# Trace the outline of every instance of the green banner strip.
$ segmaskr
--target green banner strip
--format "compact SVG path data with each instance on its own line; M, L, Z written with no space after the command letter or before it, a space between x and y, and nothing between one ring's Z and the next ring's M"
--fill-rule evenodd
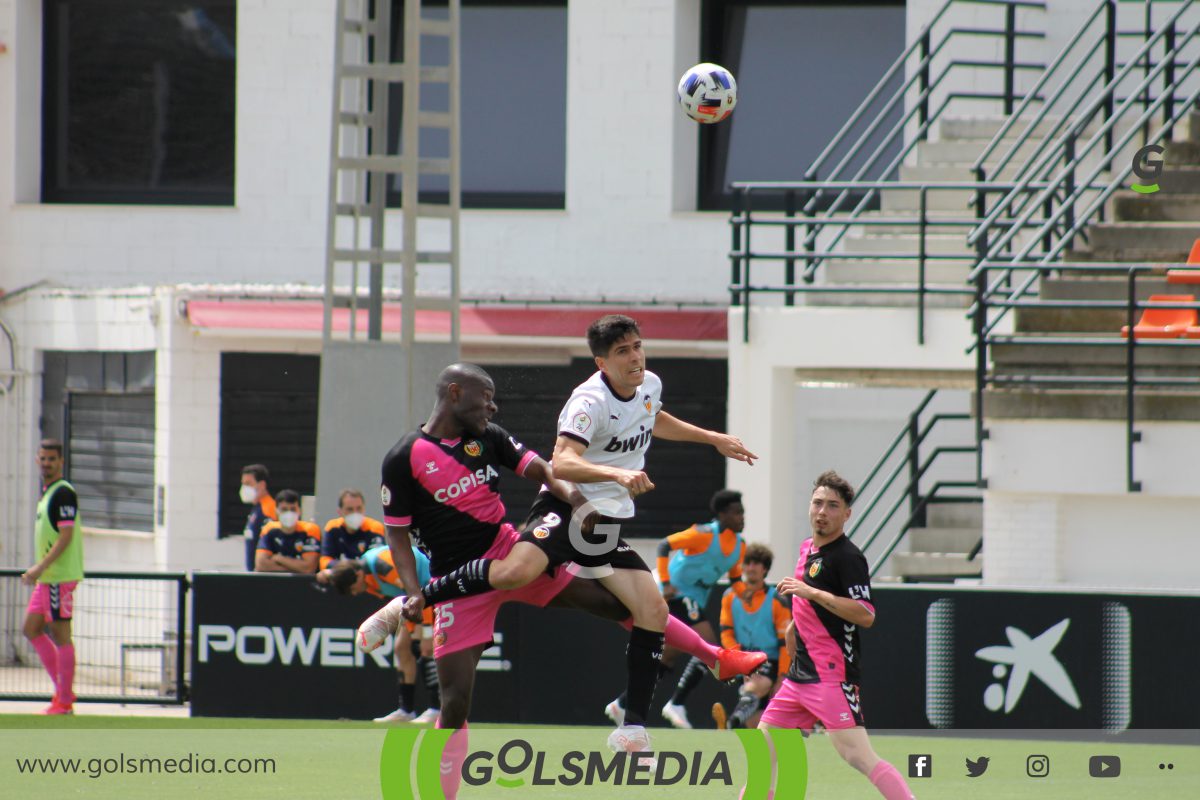
M774 752L778 769L775 787L775 796L781 798L803 798L805 793L807 778L807 763L806 748L803 734L800 730L790 729L772 729L767 733L774 745Z
M772 773L771 757L767 742L762 732L756 729L740 729L735 732L746 754L748 774L746 788L741 796L742 800L767 800L772 783L771 779Z
M406 729L391 727L386 734L380 756L380 787L383 800L414 800L409 772L413 757L413 751L420 729Z
M429 729L424 731L417 750L417 773L416 778L419 800L446 800L442 790L440 769L443 752L452 734L457 732L453 729Z

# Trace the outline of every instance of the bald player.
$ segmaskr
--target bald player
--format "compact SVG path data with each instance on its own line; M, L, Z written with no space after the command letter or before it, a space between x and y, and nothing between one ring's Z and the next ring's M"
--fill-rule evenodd
M410 594L408 605L396 599L361 625L360 647L378 646L396 626L402 612L410 619L419 618L425 607L410 545L415 538L429 555L434 579L478 558L500 559L509 553L520 537L515 528L504 522L505 510L499 492L500 470L508 470L544 486L569 509L585 502L575 487L556 479L550 465L490 420L497 412L494 382L479 366L459 363L448 366L438 378L436 405L425 424L401 438L383 460L381 494L389 543L401 581ZM437 725L443 728L466 728L477 661L492 641L496 613L502 603L514 601L540 606L573 607L629 625L629 610L597 581L575 578L566 568L556 568L513 590L493 590L437 604L435 611L434 649L442 692L442 712ZM452 737L443 753L442 788L448 799L456 796L467 745L465 731ZM669 643L716 667L718 651L681 623L666 626Z

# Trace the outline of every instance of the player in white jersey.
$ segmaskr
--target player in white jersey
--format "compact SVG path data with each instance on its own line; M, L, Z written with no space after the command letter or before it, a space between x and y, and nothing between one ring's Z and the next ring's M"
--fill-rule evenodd
M578 484L588 502L576 510L543 489L523 526L521 540L503 560L478 559L428 584L423 592L426 605L494 589L511 589L526 585L551 567L573 561L584 575L595 577L629 609L634 619L627 652L628 680L624 723L608 739L614 749L647 750L650 742L644 728L660 666L669 609L645 563L619 535L619 524L634 517L634 498L655 488L642 467L652 437L713 445L724 456L752 464L756 458L735 436L702 429L680 420L662 410L660 378L646 370L641 334L635 321L624 315L608 315L588 326L588 342L599 371L575 389L559 416L558 435L552 463L555 477ZM740 661L733 655L739 651L722 651L722 662L737 662L738 671L751 671L763 662L762 654L745 653ZM724 663L719 677L726 677Z

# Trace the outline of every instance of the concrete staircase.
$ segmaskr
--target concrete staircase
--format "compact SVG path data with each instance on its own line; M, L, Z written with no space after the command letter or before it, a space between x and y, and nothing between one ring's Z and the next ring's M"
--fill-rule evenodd
M916 286L918 279L919 238L915 225L857 225L845 233L838 244L842 253L858 257L827 261L821 268L821 281L830 285L866 288L872 286ZM927 231L925 281L928 287L962 289L975 262L975 248L965 240L975 220L972 190L931 190L927 195L927 215L933 223ZM945 118L935 128L934 137L916 145L916 164L900 166L900 181L955 183L975 181L971 168L1004 122L1002 118ZM989 179L1007 180L1035 153L1040 142L1039 133L1050 134L1057 121L1052 119L1041 122L1033 137L1022 144L998 177L994 172L999 160L1011 150L1028 125L1023 122L1015 123L987 163ZM917 301L914 294L864 292L808 295L809 305L842 306L913 306ZM880 210L862 215L867 219L902 217L916 218L921 204L916 190L889 189L881 191ZM932 295L926 295L926 306L967 308L971 302L969 295ZM1018 246L1026 241L1027 233L1014 239ZM999 196L989 195L989 203L995 203Z
M1125 376L1127 352L1120 332L1128 313L1120 309L1087 309L1020 308L1014 311L1014 334L1027 339L1045 338L1049 342L1066 337L1106 342L1110 346L1015 344L997 343L990 348L994 375L1060 375L1065 382L1053 388L989 388L983 401L987 418L1055 418L1124 419L1126 412L1125 389L1119 386L1104 388L1068 382L1071 376ZM1159 192L1148 196L1125 190L1114 195L1109 222L1094 224L1087 228L1088 242L1075 248L1065 259L1072 262L1184 263L1195 239L1200 238L1200 114L1194 114L1175 132L1187 138L1167 144ZM1046 300L1126 300L1127 277L1084 272L1052 274L1041 277L1039 295ZM1137 388L1134 413L1138 419L1200 420L1200 391L1186 387ZM1200 373L1200 347L1146 347L1134 351L1138 376L1194 376ZM1167 285L1164 268L1159 274L1138 279L1138 298L1144 300L1154 294L1199 294L1190 287Z
M890 582L951 582L961 579L979 579L982 573L982 558L978 555L972 560L968 560L968 555L979 543L983 535L982 514L982 502L935 502L928 506L926 527L909 529L904 541L908 544L909 552L895 552L890 559L894 575Z

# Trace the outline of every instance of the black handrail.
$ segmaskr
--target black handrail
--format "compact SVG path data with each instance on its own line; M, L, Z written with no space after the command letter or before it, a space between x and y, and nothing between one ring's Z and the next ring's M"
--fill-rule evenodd
M942 489L959 488L975 488L975 482L955 481L940 481L935 483L929 492L921 497L919 504L910 514L908 518L891 540L883 552L869 568L872 578L878 573L899 544L911 529L918 526L928 506L939 499L938 494ZM980 540L967 555L966 561L972 561L982 549L982 531ZM956 497L955 499L964 502L982 502L982 498Z
M825 161L843 142L862 116L888 84L905 65L909 57L925 41L926 47L933 28L956 2L964 4L1016 6L1045 10L1045 3L1032 0L946 0L930 21L924 25L913 41L889 67L881 78L814 161L805 174L805 180L811 180L816 178ZM985 34L985 29L968 29L974 35ZM855 143L854 149L861 146L861 140Z
M1022 100L1019 108L1008 117L972 165L972 171L978 175L984 175L984 165L990 156L1052 76L1057 76L1057 71L1094 22L1101 11L1114 8L1111 0L1102 0L1047 68L1035 84ZM1062 81L1054 92L1046 101L1043 108L1048 109L1054 106L1089 60L1103 38L1083 55L1068 77ZM994 174L999 175L1036 129L1036 123L1030 123L994 168ZM1072 106L1050 135L1056 135L1059 126L1070 116ZM1076 103L1080 102L1085 95L1081 93Z
M926 267L929 261L963 261L974 264L975 254L966 251L956 254L928 253L925 241L931 230L968 227L975 223L970 220L929 216L927 194L936 191L972 191L978 196L1012 191L1016 184L994 181L984 183L973 181L946 182L914 181L830 181L734 183L734 211L731 217L731 305L749 307L752 295L758 293L784 293L786 303L798 293L856 293L917 294L917 342L924 345L927 296L941 294L971 295L974 291L967 287L930 287L926 280ZM915 289L893 284L881 287L812 285L812 273L819 262L863 259L865 255L832 250L851 225L916 225L918 252L874 253L870 258L916 262L917 278ZM832 212L820 218L809 216L797 217L788 213L794 195L806 195L823 187L836 191L893 189L915 191L920 195L917 216L868 219L857 216L859 208L841 215ZM755 261L783 261L788 272L784 286L756 286L751 281L751 264ZM785 227L785 249L781 251L755 251L752 246L752 228L756 226ZM758 194L781 192L785 197L783 216L755 217L753 197ZM840 226L840 231L818 251L815 240L825 226ZM801 225L807 229L802 251L797 251L792 230ZM805 285L797 285L794 279L796 260L805 263L801 276ZM1027 192L1038 192L1050 184L1030 183L1023 188ZM747 313L743 318L743 341L749 341L749 317ZM1041 222L1026 220L1020 224L1032 228Z
M1109 102L1118 85L1127 77L1140 57L1148 53L1159 40L1164 37L1167 28L1173 28L1184 12L1190 8L1195 0L1184 0L1181 6L1165 25L1144 43L1135 56L1103 86L1100 93L1081 114L1071 131L1057 141L1052 152L1063 150L1082 134L1083 128ZM1020 195L1014 194L1003 199L990 210L978 229L968 236L968 243L973 244L983 235L983 230L1014 202ZM1106 151L1111 154L1113 150L1110 133L1113 124L1130 103L1132 96L1122 104L1120 109L1107 115L1101 132L1094 136L1077 158L1082 158L1101 134L1106 134ZM1161 63L1146 75L1133 94L1144 87L1148 87L1155 77L1166 67ZM1032 181L1035 173L1029 168L1014 180L1020 186ZM994 257L999 254L1001 248L1010 240L1011 236L994 243L988 255ZM1033 128L1043 119L1046 109L1028 124ZM1053 182L1059 184L1073 164L1069 164ZM1176 49L1182 48L1195 32L1194 28L1183 44ZM1035 168L1039 169L1045 164L1040 160ZM1039 204L1046 198L1040 197L1033 205ZM1172 61L1167 54L1162 62Z
M874 168L881 157L893 147L898 139L902 145L905 126L915 115L919 128L899 154L881 170L882 177L890 177L920 140L924 140L931 127L955 99L999 99L1006 114L1010 112L1014 101L1015 71L1019 69L1045 70L1042 65L1016 62L1015 43L1017 38L1044 37L1045 33L1015 30L1015 9L1019 7L1044 10L1045 3L1025 0L962 0L963 4L970 3L1005 7L1005 22L1002 30L968 27L955 27L944 33L935 46L932 42L933 31L955 0L947 0L939 10L892 65L805 173L805 181L816 179L827 160L845 144L851 132L914 53L919 50L921 59L915 66L910 64L910 74L879 111L830 172L829 179L844 178L843 171L863 157L865 149L880 127L898 105L904 102L910 88L917 83L919 93L901 119L866 158L851 178L856 181L863 179ZM1004 70L1004 91L999 95L976 92L953 92L948 94L933 114L929 114L929 100L944 78L956 67L999 68ZM930 73L932 62L953 37L962 35L991 35L1004 37L1005 59L999 63L965 59L952 61L931 80ZM826 197L826 185L809 194L802 212L811 216ZM859 201L851 213L856 217L878 194L869 190ZM809 261L803 277L806 282L813 281L813 272L824 261L819 256ZM828 206L831 213L839 210L849 195L843 190ZM805 237L806 249L813 245L814 233ZM842 229L828 246L833 247L846 231Z
M1196 269L1196 265L1176 264L1133 265L1121 263L1077 263L1056 265L1056 270L1066 274L1105 272L1126 277L1126 297L1122 300L1073 301L1069 300L1006 301L1006 307L1078 308L1125 309L1127 335L1122 337L1115 330L1110 337L1086 337L1078 335L1036 337L1015 335L995 336L984 340L987 345L1034 344L1047 347L1077 347L1120 348L1125 349L1124 370L1113 374L1083 375L1009 374L1001 375L977 373L977 394L981 394L986 387L1007 385L1105 387L1123 389L1125 393L1125 426L1126 486L1128 492L1141 492L1143 483L1135 478L1134 445L1141 441L1141 434L1136 427L1136 391L1138 386L1153 387L1200 388L1200 375L1139 375L1135 352L1146 348L1171 349L1200 347L1200 340L1184 338L1170 339L1143 339L1137 336L1135 330L1137 312L1146 308L1200 310L1200 302L1163 302L1138 299L1137 280L1139 276L1160 272L1165 268ZM1024 262L1020 264L986 264L984 271L1016 268L1037 273L1046 266L1039 262ZM981 402L977 400L978 421Z
M1040 236L1056 232L1055 226L1066 217L1067 209L1074 209L1074 202L1082 197L1085 185L1090 188L1093 180L1106 168L1110 166L1117 152L1127 144L1137 132L1138 126L1155 113L1177 86L1200 68L1200 53L1168 87L1168 91L1154 100L1086 178L1083 185L1073 188L1057 211L1040 226L1030 243L1026 244L1014 257L1015 264L1021 262L1033 248L1033 242ZM1041 260L1043 268L1056 259L1080 230L1088 224L1097 211L1126 179L1134 166L1129 164L1115 174L1108 184L1091 202L1082 214L1072 215L1065 231ZM1012 277L1012 270L1006 270L983 290L979 301L967 313L985 317L976 340L967 350L976 349L1007 313L1006 308L989 321L985 320L987 307L993 294ZM1131 95L1122 104L1116 115L1092 137L1079 155L1084 156L1135 100L1135 95ZM1009 299L1023 296L1035 282L1039 273L1030 274L1015 290L1009 291ZM1162 140L1184 112L1178 111L1147 143L1154 144ZM1001 245L1010 241L1018 227L1008 227L988 255L993 258ZM1196 88L1188 98L1182 109L1189 110L1200 98L1200 88ZM1053 182L1063 186L1070 178L1071 168L1060 172ZM1178 47L1182 47L1200 34L1199 21ZM983 264L991 262L984 258L972 273L971 279L980 274ZM1016 220L1020 225L1028 221L1032 211L1026 211ZM1054 192L1054 186L1042 190L1039 200ZM1151 72L1151 80L1164 68L1161 64ZM1164 61L1171 60L1171 53Z
M864 530L880 500L896 486L901 474L907 470L907 479L901 492L884 517L874 527L864 542L856 542L865 551L891 520L902 503L909 502L909 516L884 555L872 569L874 575L899 541L910 528L924 524L924 509L945 488L975 488L975 481L938 482L927 492L921 493L920 480L940 455L976 453L976 445L946 445L934 448L922 461L922 446L937 424L944 421L967 421L971 414L946 412L936 413L923 422L921 418L939 392L936 388L927 392L910 413L901 429L858 486L858 497L871 497L866 506L857 508L846 535L853 540L860 530ZM871 491L886 464L896 461L877 490ZM977 496L961 496L953 499L973 502Z

